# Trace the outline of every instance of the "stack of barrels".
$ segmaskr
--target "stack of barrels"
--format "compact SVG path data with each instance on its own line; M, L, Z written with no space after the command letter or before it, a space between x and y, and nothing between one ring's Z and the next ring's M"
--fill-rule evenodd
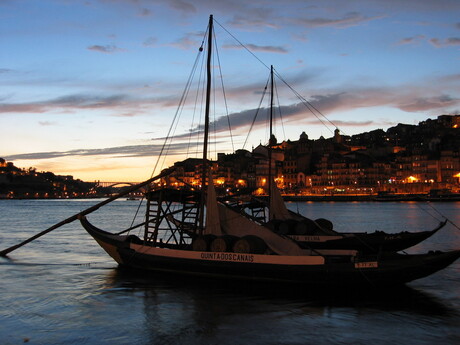
M219 236L211 235L204 235L198 236L192 241L192 249L195 251L226 252L242 253L249 254L262 254L266 252L267 246L263 239L254 235L250 235L239 237L228 235Z
M288 219L290 220L278 220L274 219L269 221L266 225L273 231L281 235L318 235L327 233L331 233L333 230L333 226L332 222L326 219L322 218L312 220L308 218L305 218L301 220Z
M192 242L192 250L206 252L228 252L252 254L264 254L267 250L267 246L264 240L257 236L251 235L240 237L229 235L217 236L208 234L195 237ZM314 220L306 218L300 220L271 220L265 225L279 235L321 235L333 233L333 225L331 221L321 218Z

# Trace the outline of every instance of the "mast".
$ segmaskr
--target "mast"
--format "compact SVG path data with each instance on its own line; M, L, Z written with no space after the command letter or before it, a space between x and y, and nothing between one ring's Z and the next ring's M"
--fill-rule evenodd
M211 71L212 49L213 23L213 15L210 15L209 19L208 40L207 68L207 83L206 94L205 113L203 154L202 163L202 178L201 201L199 220L200 233L202 233L204 226L204 209L206 188L207 168L207 152L208 148L209 126L210 100L211 90Z
M273 130L273 100L274 92L273 87L274 89L273 70L273 65L271 65L270 76L270 84L271 82L270 91L271 89L270 98L270 125L269 130L270 128L268 147L268 158L269 162L268 175L268 204L271 205L271 198L272 176L272 147L271 149ZM269 219L271 219L271 207L269 207Z

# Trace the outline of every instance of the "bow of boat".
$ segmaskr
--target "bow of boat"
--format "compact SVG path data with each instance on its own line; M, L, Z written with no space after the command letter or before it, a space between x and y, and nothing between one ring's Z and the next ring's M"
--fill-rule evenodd
M79 216L78 218L83 227L96 241L117 263L122 264L123 261L119 253L119 249L123 247L129 246L129 242L136 242L143 243L137 236L133 235L118 235L102 230L90 223L88 219L84 216Z

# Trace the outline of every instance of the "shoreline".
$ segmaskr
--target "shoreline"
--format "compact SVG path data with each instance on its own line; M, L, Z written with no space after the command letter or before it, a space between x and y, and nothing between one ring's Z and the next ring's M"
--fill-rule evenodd
M384 197L376 195L283 195L283 201L300 202L351 202L355 201L364 202L426 202L428 201L433 202L437 201L448 202L455 202L460 201L460 195L442 197L429 197L424 194L416 195L418 194L412 194L408 195L400 195L384 196Z
M406 195L393 195L389 196L367 195L282 195L284 201L291 202L372 202L438 202L436 201L445 202L460 202L460 195L452 195L446 196L430 197L425 194L408 194ZM0 197L0 200L70 200L93 199L105 199L111 196L98 196L90 197L86 196L84 197L54 198L32 197L22 197L12 198ZM263 195L257 197L261 199L266 199L269 197ZM131 199L127 198L127 200L140 200L138 199Z

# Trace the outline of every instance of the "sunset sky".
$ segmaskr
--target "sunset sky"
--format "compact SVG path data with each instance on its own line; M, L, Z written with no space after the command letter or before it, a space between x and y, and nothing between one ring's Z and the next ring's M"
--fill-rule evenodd
M0 8L0 156L22 168L36 167L38 171L48 171L88 181L143 181L151 175L207 28L209 15L214 14L217 45L221 67L213 63L215 74L222 73L227 103L213 106L212 120L218 130L213 139L218 144L216 152L231 152L242 147L268 77L268 66L273 65L287 83L331 121L323 124L305 108L280 80L276 83L283 124L276 129L277 140L297 140L303 130L312 139L331 137L335 125L345 134L350 135L380 128L386 129L399 123L414 124L439 115L460 113L460 0L314 0L192 0L1 0ZM171 160L162 161L158 168L163 168L175 161L186 157L190 135L201 132L190 104L180 115L186 124L174 127L175 138L170 148ZM259 117L244 149L249 149L267 141L266 118ZM229 122L232 128L233 146L224 128ZM249 55L227 31L253 53ZM191 90L189 98L192 105L196 97ZM268 107L265 99L261 106Z

